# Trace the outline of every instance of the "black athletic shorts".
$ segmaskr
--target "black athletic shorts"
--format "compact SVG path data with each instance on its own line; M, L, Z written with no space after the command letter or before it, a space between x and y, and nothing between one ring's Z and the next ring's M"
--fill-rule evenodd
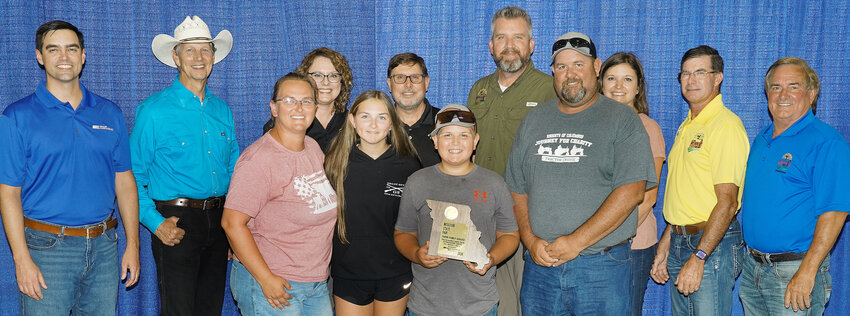
M412 274L408 273L397 277L379 280L353 280L333 277L333 295L339 297L344 300L357 305L366 305L371 303L375 300L383 302L390 302L398 300L409 294L412 278Z

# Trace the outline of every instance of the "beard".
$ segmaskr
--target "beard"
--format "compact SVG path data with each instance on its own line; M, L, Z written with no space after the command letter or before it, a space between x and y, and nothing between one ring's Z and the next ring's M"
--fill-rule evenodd
M395 101L395 105L405 110L410 111L411 111L422 105L424 101L424 96L423 98L414 100L410 102L404 102L406 101L400 99L398 100L393 100Z
M521 54L518 50L511 48L507 48L501 52L498 56L494 56L494 61L499 69L504 72L513 73L517 72L521 69L528 63L529 59ZM518 58L511 60L506 60L505 57L500 57L509 52L517 54Z
M559 98L563 101L568 104L574 104L578 103L586 97L587 93L587 89L582 85L580 80L573 81L568 80L563 83L561 88L559 92ZM578 81L580 89L574 95L570 95L570 91L566 85L572 82L575 82Z

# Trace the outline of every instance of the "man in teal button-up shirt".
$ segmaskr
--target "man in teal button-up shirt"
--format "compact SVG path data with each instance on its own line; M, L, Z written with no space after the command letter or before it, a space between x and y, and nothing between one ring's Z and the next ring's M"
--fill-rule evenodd
M217 315L221 313L224 292L228 244L220 224L223 202L239 153L232 112L224 101L212 94L205 86L214 64L228 54L232 45L232 36L225 29L213 40L205 23L197 17L187 19L175 29L175 37L161 34L154 39L152 47L155 55L162 62L179 70L179 74L172 85L146 99L137 108L135 125L130 138L133 172L136 177L139 192L140 220L157 238L151 238L151 245L157 268L162 311L162 315Z

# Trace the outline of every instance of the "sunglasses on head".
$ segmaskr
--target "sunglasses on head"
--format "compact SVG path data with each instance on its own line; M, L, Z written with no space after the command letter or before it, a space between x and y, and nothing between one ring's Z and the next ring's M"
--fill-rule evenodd
M552 52L558 51L560 49L567 47L568 43L570 45L569 47L577 49L582 48L587 49L588 53L593 56L597 56L596 55L595 47L588 41L582 38L571 38L567 39L563 39L559 40L554 43L552 48Z
M451 110L443 112L437 114L437 122L440 124L448 123L453 121L456 117L460 122L469 123L475 123L476 121L473 113L469 111Z

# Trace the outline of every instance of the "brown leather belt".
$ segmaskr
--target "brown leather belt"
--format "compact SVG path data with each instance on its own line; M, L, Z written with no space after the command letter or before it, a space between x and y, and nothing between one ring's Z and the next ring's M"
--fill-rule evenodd
M612 250L614 248L624 244L628 242L631 239L627 239L615 245L610 246L603 249L602 253L610 252L610 250Z
M750 248L750 253L753 258L758 262L763 264L767 264L773 262L779 262L800 260L804 258L807 252L797 253L790 252L773 254L769 253L762 253L757 250Z
M41 222L38 222L24 217L24 225L31 229L56 235L63 234L63 230L65 236L71 236L93 238L97 237L103 234L104 232L117 226L117 219L113 218L106 221L104 226L103 223L85 228L73 228L65 226L58 226Z
M699 223L688 225L682 225L684 226L676 225L672 225L672 232L673 232L679 235L692 234L696 234L703 231L708 223L704 221Z
M183 207L194 208L204 210L214 209L223 206L225 198L223 195L218 197L213 197L201 200L186 198L178 198L166 201L154 200L155 204L166 205Z

